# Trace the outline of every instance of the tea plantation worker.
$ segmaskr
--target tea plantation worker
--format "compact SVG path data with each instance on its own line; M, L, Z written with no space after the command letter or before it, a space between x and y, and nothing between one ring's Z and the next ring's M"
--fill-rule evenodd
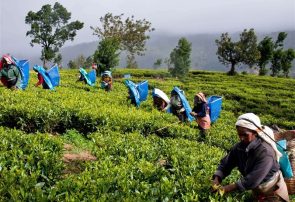
M38 82L34 85L37 87L42 84L44 83L44 81L43 76L36 70L37 69L33 67L33 70L38 73L37 74Z
M169 110L170 106L170 101L168 97L162 90L155 88L154 88L152 93L153 99L153 104L157 109L161 111L165 111Z
M0 77L2 84L8 88L13 89L17 89L21 81L21 75L20 71L16 65L10 55L3 55L1 60L0 69Z
M238 117L236 124L235 123L240 142L234 145L229 152L221 161L213 177L213 190L225 193L236 191L252 190L253 196L257 201L289 201L288 191L280 170L278 161L281 155L281 154L277 149L274 141L273 140L274 136L272 130L266 126L262 126L259 117L252 113L247 113ZM228 176L236 166L242 175L242 178L232 184L221 186L220 184L224 178Z
M172 91L171 90L170 106L171 104L170 110L172 114L176 115L181 122L190 121L194 120L194 117L189 113L192 111L190 107L188 102L185 97L184 92L177 87L174 87Z
M90 85L90 86L94 86L96 81L96 70L92 69L94 70L91 70L88 74L87 71L83 68L79 68L79 71L80 75L77 81L76 82L80 81L84 81L84 83Z
M79 72L79 76L76 82L80 81L84 81L85 84L87 84L87 82L85 74L83 74L80 70Z
M200 92L196 94L194 98L194 107L192 110L191 115L195 117L198 124L198 127L200 131L200 135L201 139L205 139L206 131L206 130L210 129L210 127L211 121L210 123L209 109L205 95L201 92Z
M101 88L105 89L105 91L111 91L113 87L113 82L112 78L111 71L104 71L101 75Z
M146 100L147 100L148 92L148 81L146 80L136 84L133 82L129 80L125 80L124 82L126 86L128 89L128 93L127 100L131 100L131 104L136 105L134 106L139 107L141 103L142 102Z

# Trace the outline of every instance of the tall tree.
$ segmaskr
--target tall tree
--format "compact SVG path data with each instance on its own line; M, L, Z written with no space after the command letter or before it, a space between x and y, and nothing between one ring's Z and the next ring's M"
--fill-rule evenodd
M292 66L292 62L294 59L294 51L293 49L283 50L284 46L284 41L287 37L287 33L283 32L280 32L278 35L276 42L274 44L273 56L271 60L271 66L272 76L279 76L281 71L282 71L284 76L287 77Z
M87 67L91 67L93 63L93 56L88 56L85 61L84 65L82 66Z
M260 57L260 53L257 46L257 37L254 31L254 29L250 29L250 30L245 29L240 35L240 40L238 43L239 46L241 50L241 55L243 64L245 64L249 66L250 68L255 64L256 64Z
M172 66L172 68L169 68L169 72L170 72L172 76L184 77L188 74L191 63L190 57L192 49L191 46L192 46L190 42L185 38L184 37L179 39L177 47L173 49L173 50L170 54L170 59Z
M266 75L267 73L266 65L269 63L272 58L274 49L274 43L272 39L273 38L266 36L263 40L259 42L258 47L259 52L260 50L260 56L261 56L257 63L259 67L259 75Z
M284 77L289 77L290 70L292 67L292 62L295 58L295 51L292 49L288 49L286 50L285 50L283 54L281 67L283 72Z
M231 65L230 71L227 73L230 75L234 75L236 74L235 67L237 65L243 61L241 50L238 44L240 43L236 42L233 42L231 38L228 33L222 33L222 34L219 41L218 39L215 41L218 48L217 51L218 58L221 63L225 65Z
M58 53L54 59L54 63L55 63L60 67L58 68L62 68L61 64L62 60L62 56L59 52L59 55Z
M99 74L106 70L110 70L119 64L119 50L120 44L117 38L113 38L109 37L111 38L105 38L100 41L97 49L94 54L94 61L98 66L98 70L97 68L98 74L96 75L101 75Z
M284 41L287 37L287 33L285 32L280 32L278 35L277 39L275 43L275 47L276 49L279 48L283 48L284 44Z
M76 63L72 60L71 59L68 63L68 67L71 69L77 69L78 67Z
M64 44L68 40L74 40L77 30L83 29L83 22L75 21L70 23L68 22L71 18L71 13L66 10L60 3L56 2L53 7L48 4L42 6L41 10L37 12L29 11L25 19L25 23L31 25L31 30L27 31L26 35L32 38L30 43L32 47L35 44L40 44L42 48L41 60L43 60L43 65L45 66L47 61L51 61L59 50Z
M154 31L154 28L151 28L151 23L145 19L141 20L135 20L134 16L128 17L124 20L122 19L125 14L114 16L110 13L107 13L105 16L100 18L101 27L95 27L97 28L91 27L94 32L93 34L98 36L102 40L106 38L113 38L117 39L120 43L120 50L124 50L127 51L127 60L130 61L129 64L135 63L135 55L144 55L144 51L146 50L146 42L150 37L146 34L149 32Z
M240 35L240 40L235 42L234 43L228 33L223 33L220 38L220 40L215 41L218 48L217 51L218 58L221 63L225 65L231 65L230 71L227 73L230 75L236 75L235 66L241 63L248 65L250 67L257 63L257 62L260 57L260 53L257 46L257 37L254 31L254 29L250 29L250 30L245 29Z
M280 72L282 69L282 61L284 53L283 49L281 48L278 49L273 52L273 56L271 60L271 64L272 63L270 68L272 73L271 72L271 76L278 76Z
M160 67L161 67L162 63L162 59L160 58L159 58L154 62L153 66L155 70L156 69Z

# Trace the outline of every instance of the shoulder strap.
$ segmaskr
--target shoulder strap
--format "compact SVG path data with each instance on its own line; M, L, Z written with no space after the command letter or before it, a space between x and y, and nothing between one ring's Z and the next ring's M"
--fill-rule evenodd
M274 142L275 142L275 144L279 146L283 151L286 151L286 149L285 149L279 144L271 137L265 132L264 131L264 130L252 121L246 118L242 118L241 120L243 120L247 121L251 123L256 127L258 127L256 128L262 131L262 132Z

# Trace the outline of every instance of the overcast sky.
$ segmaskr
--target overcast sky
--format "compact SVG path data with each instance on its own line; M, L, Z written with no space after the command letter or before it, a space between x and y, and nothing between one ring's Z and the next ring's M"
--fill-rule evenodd
M93 36L90 26L99 26L99 18L109 12L117 15L124 13L126 17L134 15L136 20L144 18L152 23L152 27L156 29L154 33L159 33L180 34L184 35L195 33L210 33L233 32L240 32L244 29L254 28L256 32L262 32L295 30L295 0L61 0L59 1L72 15L72 20L78 20L84 23L84 28L77 32L77 36L74 42L69 42L65 45L70 45L97 40L97 37ZM40 51L37 44L34 49L29 46L30 38L25 35L29 29L29 25L25 24L25 17L29 11L38 12L44 4L49 4L53 5L56 1L48 0L0 0L0 54L7 53L18 53L20 48L24 53Z

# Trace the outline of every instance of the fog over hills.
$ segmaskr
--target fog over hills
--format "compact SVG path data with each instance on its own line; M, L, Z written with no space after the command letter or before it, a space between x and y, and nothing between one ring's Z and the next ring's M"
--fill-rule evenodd
M192 63L192 69L214 70L223 71L227 71L229 67L226 67L219 62L216 55L217 47L215 43L215 40L220 38L220 34L194 34L185 36L181 35L174 35L162 33L160 34L152 33L150 39L148 40L146 45L147 49L144 56L137 57L136 59L140 68L152 68L155 61L159 58L164 59L169 57L171 51L177 46L178 40L182 37L188 38L188 41L192 43L192 52L191 57ZM98 44L98 41L92 41L94 42L84 43L72 46L68 46L61 49L61 53L63 58L63 66L66 67L69 61L72 60L81 55L87 57L93 54L97 48ZM295 49L295 31L287 31L288 35L286 41L285 39L284 48L291 48ZM279 32L274 32L272 33L257 33L258 39L260 41L266 36L270 36L276 39ZM126 54L122 53L121 56L119 67L126 67L126 62L125 58ZM42 64L39 59L40 55L30 58L32 64L39 63L37 64ZM239 33L235 33L230 35L234 41L239 39ZM294 62L293 63L292 72L295 68ZM165 63L161 66L165 67Z

